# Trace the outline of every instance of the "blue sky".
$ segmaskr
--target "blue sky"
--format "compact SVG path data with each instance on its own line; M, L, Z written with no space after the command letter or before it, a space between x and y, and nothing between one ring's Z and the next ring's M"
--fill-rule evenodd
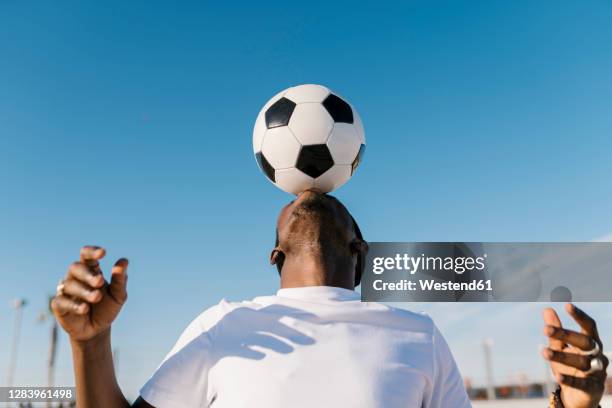
M119 379L132 397L189 321L203 309L225 297L234 301L276 291L276 271L267 265L276 214L290 197L267 182L256 166L251 149L251 129L260 107L279 90L301 83L322 83L348 98L363 116L368 142L366 156L355 177L335 194L348 206L370 241L588 241L611 233L612 71L612 3L601 1L524 1L511 1L307 2L243 2L167 4L148 2L1 2L0 9L0 275L0 370L7 365L11 317L8 302L17 295L28 297L17 379L22 384L43 383L48 328L34 319L82 244L96 243L108 247L109 262L122 255L131 258L130 299L114 330L114 343L120 350ZM507 373L525 371L534 376L544 372L536 353L540 342L539 305L452 305L405 305L431 312L448 338L465 375L481 379L480 339L495 333L500 380ZM62 337L57 382L72 382L67 338ZM587 305L607 327L602 330L612 342L612 320L608 305Z

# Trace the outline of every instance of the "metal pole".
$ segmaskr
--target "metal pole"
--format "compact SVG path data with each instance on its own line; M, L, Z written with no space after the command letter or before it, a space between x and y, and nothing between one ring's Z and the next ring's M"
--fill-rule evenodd
M58 327L57 322L54 318L52 322L51 332L51 336L49 352L47 370L47 377L48 387L54 387L54 372L56 356L57 347L58 331ZM51 408L52 404L49 400L47 403L47 408Z
M9 387L13 386L14 377L16 368L21 325L22 317L22 310L26 303L26 299L16 299L13 303L13 309L15 310L14 321L13 333L12 334L11 351L9 355L9 364L7 374L7 386Z
M493 340L489 338L485 338L483 342L485 363L486 376L487 386L487 400L495 400L496 398L494 385L493 374L493 368L492 364L491 351L493 344Z

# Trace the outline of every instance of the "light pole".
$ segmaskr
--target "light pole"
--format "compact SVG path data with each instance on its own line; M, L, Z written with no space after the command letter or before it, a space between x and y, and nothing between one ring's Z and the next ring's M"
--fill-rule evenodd
M493 340L491 338L487 338L483 340L484 355L485 361L486 378L487 386L487 400L495 400L496 398L494 385L493 374L493 370L491 354L491 350L494 344Z
M13 384L17 361L18 348L19 342L23 308L27 303L26 299L21 298L19 299L15 299L12 303L12 308L15 310L14 315L14 324L12 336L11 349L9 356L9 363L7 373L7 386L11 387Z
M47 383L48 387L54 387L54 373L57 350L58 332L58 326L57 321L54 317L51 308L51 301L53 300L53 296L48 297L48 310L40 314L38 318L39 322L44 322L48 319L51 319L52 323L50 336L49 351L47 363ZM47 402L47 407L51 407L51 402Z

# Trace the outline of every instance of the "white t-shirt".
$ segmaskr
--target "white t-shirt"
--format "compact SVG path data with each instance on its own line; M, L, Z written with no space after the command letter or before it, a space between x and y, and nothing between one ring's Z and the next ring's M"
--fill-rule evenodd
M447 344L429 317L377 303L362 303L357 292L341 288L320 286L282 289L274 296L266 296L239 303L222 301L204 312L189 325L152 377L141 390L142 398L157 408L176 407L208 407L221 408L264 407L268 408L307 407L462 408L471 406L463 385L462 379Z

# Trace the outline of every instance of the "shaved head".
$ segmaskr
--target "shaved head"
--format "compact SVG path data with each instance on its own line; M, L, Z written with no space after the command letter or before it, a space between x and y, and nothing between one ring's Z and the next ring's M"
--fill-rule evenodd
M277 220L276 237L276 249L280 254L276 260L271 258L281 272L286 259L290 257L308 257L318 259L329 270L354 276L357 257L360 248L356 248L357 243L365 243L353 218L344 205L334 197L324 194L317 190L311 189L300 194L297 198L282 209ZM359 280L353 278L357 285Z

